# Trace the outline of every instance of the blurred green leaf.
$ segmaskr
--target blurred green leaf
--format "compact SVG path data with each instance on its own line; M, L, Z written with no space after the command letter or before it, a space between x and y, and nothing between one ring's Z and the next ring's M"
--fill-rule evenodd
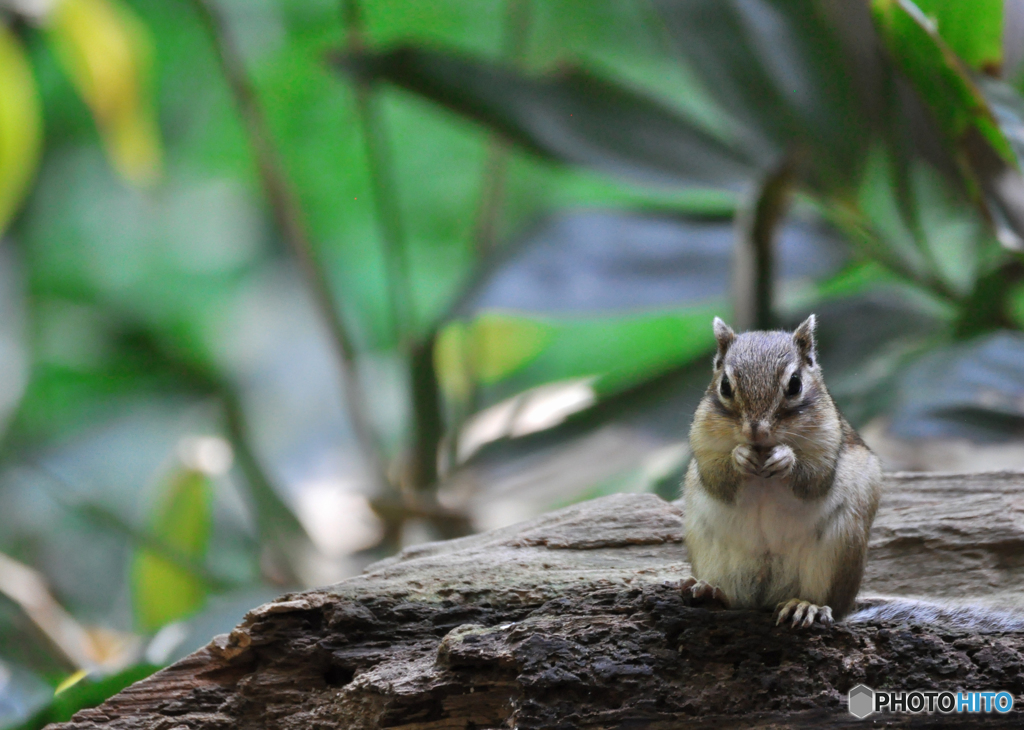
M646 181L677 185L738 186L752 173L749 160L724 141L658 101L574 67L548 77L530 77L486 61L421 48L403 47L386 52L349 54L337 57L340 67L361 80L373 81L385 80L426 97L468 117L476 119L534 151L556 159Z
M1003 62L1003 0L971 0L967 2L960 0L915 0L917 5L934 23L941 37L960 58L973 69L993 73L998 72Z
M964 438L976 441L1003 441L1024 436L1024 337L1021 333L1003 330L965 343L944 346L927 353L901 372L897 401L891 409L891 434L908 439Z
M40 105L33 76L20 43L4 23L0 22L0 235L4 231L21 202L36 171L42 141L42 122Z
M1020 161L1008 136L1001 127L994 110L963 62L943 39L932 21L910 0L872 0L873 14L886 48L931 111L959 165L964 183L975 202L981 206L1004 247L1024 250L1024 185Z
M726 310L735 230L731 217L676 216L662 211L583 210L550 215L492 259L456 311L463 322L452 323L442 331L436 356L447 395L469 388L469 380L488 387L488 401L500 400L547 383L593 377L599 396L629 387L692 360L711 347L711 319ZM778 266L779 278L792 287L838 270L846 256L834 232L801 208L780 231ZM490 356L491 349L512 360L485 378L474 362ZM507 353L498 346L507 333L491 325L516 325ZM474 334L481 327L495 336L484 339Z
M942 316L946 314L920 295L919 291L895 277L878 276L877 270L871 267L866 270L845 272L822 287L825 297L794 314L785 324L794 328L810 310L818 316L817 338L821 363L830 391L845 415L858 428L891 408L896 384L909 360L948 335L948 325Z
M10 730L40 730L51 723L66 722L79 710L95 707L132 684L146 678L159 669L155 666L143 663L125 669L113 675L97 679L84 679L56 695L48 705L36 713L28 720Z
M724 306L692 307L680 312L610 317L561 319L549 317L511 316L505 313L483 312L470 328L483 327L484 337L474 343L473 355L478 362L493 363L488 369L477 373L478 383L493 387L496 400L546 383L596 377L594 386L599 396L627 388L687 362L709 350L714 341L710 325L713 315L723 313Z
M857 29L865 11L861 3L823 3L815 0L656 0L655 4L679 52L696 73L710 96L719 101L741 128L734 133L741 141L741 147L764 167L773 166L786 150L808 148L807 165L814 188L829 190L851 186L868 138L869 124L863 105L871 91L856 85L865 75L852 72L856 54L845 54L837 29Z
M950 141L959 145L971 130L978 132L1005 162L1016 165L1016 159L1007 139L998 126L990 108L980 90L970 77L962 62L940 35L934 25L911 0L871 0L875 19L887 49L931 109Z
M154 631L171 622L187 617L201 607L206 599L207 587L202 578L155 552L143 548L136 550L132 563L132 583L133 601L137 622L143 631ZM201 472L180 468L166 482L166 490L152 517L151 534L169 549L177 550L186 559L201 561L205 556L210 537L212 524L212 490L209 477Z
M567 210L546 216L485 263L474 286L465 293L456 311L467 318L482 310L509 310L567 317L677 310L684 306L724 300L729 296L735 228L731 214L680 214L667 210L625 210L585 208ZM777 263L779 278L791 287L838 271L847 257L846 244L809 209L800 209L791 215L779 232Z
M710 324L714 316L725 312L726 304L719 304L691 307L683 312L563 323L556 347L551 347L534 364L534 372L543 373L554 380L596 374L595 389L600 397L628 388L698 358L711 350L714 340Z
M66 367L37 364L16 416L14 427L20 439L37 443L84 430L91 424L113 416L123 407L131 403L138 403L141 397L154 394L153 385L166 385L155 381L144 371L120 367L100 372L81 372Z
M990 237L976 209L971 206L954 183L920 158L907 159L904 178L900 179L898 171L882 145L875 145L869 155L858 192L858 211L868 229L861 240L876 258L892 264L897 271L908 274L919 283L932 284L945 296L954 299L965 297L973 289L979 268L982 243ZM869 243L866 238L876 239Z
M906 362L940 337L945 325L927 301L914 296L912 287L901 286L897 278L858 266L833 278L834 286L825 287L830 300L814 302L812 309L801 308L790 313L783 324L793 328L812 310L819 314L819 344L830 387L847 416L859 426L891 408L897 380L904 370ZM621 382L622 388L611 392L604 390L595 405L573 412L549 428L511 439L509 432L481 447L471 458L477 466L489 464L508 471L508 461L522 458L523 469L530 469L540 454L551 454L561 447L571 451L590 435L610 425L618 439L643 438L647 443L678 444L685 436L692 414L710 379L713 342L707 345L704 355L631 385ZM694 322L697 334L710 331L710 319ZM607 385L618 386L612 378Z
M919 159L911 167L911 192L915 200L920 230L936 270L936 275L946 282L950 290L961 296L969 294L974 287L979 267L979 251L983 238L988 234L975 210L953 189L946 178Z
M913 220L907 220L917 211L911 205L901 207L898 172L894 162L883 145L874 145L867 157L857 199L857 210L872 230L868 234L874 233L884 240L878 241L873 253L884 261L891 257L902 263L902 269L921 277L926 275L927 263L916 239Z
M1024 230L1024 207L1018 203L1024 194L1024 183L1020 176L1002 168L996 161L989 160L988 164L990 196L993 200L992 216L1000 242L1009 248L1020 250L1024 248L1024 241L1012 240L1004 234L1000 234L1000 226L1011 227L1018 231ZM1017 168L1024 168L1024 100L1019 91L1006 82L982 76L979 80L982 90L1003 133L1007 135L1017 159Z
M19 438L32 444L84 431L90 425L113 417L124 409L138 406L144 399L180 397L183 393L206 395L189 376L186 370L164 356L154 345L151 332L121 326L115 321L93 326L84 318L73 318L54 327L52 335L46 332L55 313L36 299L36 326L41 330L37 336L36 359L26 393L19 405L15 425ZM113 319L117 312L110 307L99 310ZM60 351L50 351L50 339L60 344Z
M693 389L688 367L712 350L714 339L711 324L713 314L722 313L722 307L693 307L686 311L610 318L538 319L554 334L549 345L527 366L487 388L485 397L494 406L480 413L479 429L471 423L460 442L460 459L476 458L476 452L498 453L562 443L614 419L644 422L652 412L661 421L667 396L678 389L683 374L683 400L700 391ZM690 412L685 404L669 418L675 420ZM677 424L674 436L684 432L684 425ZM505 443L509 438L522 444L513 447Z
M1024 282L1012 288L1009 294L1007 303L1008 315L1013 323L1020 329L1024 329Z
M980 88L992 110L1003 134L1006 136L1019 164L1024 158L1024 99L1016 89L1006 82L991 78L979 77L978 81Z
M93 524L110 532L122 535L128 539L133 547L148 550L151 554L158 555L167 562L173 564L185 572L201 578L210 590L225 591L237 588L237 584L231 580L219 577L211 573L201 561L195 560L176 548L163 543L147 531L136 527L121 517L113 510L98 504L90 503L82 503L68 506L70 510Z

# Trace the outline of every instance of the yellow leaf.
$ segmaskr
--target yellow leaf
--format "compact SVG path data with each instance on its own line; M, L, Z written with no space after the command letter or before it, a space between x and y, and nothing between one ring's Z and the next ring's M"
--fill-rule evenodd
M471 364L468 359L469 347L468 327L458 321L444 327L438 335L434 351L434 362L441 390L447 397L462 403L468 402L472 392L472 379Z
M57 685L53 695L58 695L77 684L89 675L89 671L85 669L80 669L70 675Z
M120 0L58 0L46 22L49 37L62 64L79 93L89 106L103 137L108 154L121 175L137 185L148 185L156 182L161 172L161 144L148 84L152 57L152 44L145 26Z
M27 191L38 164L42 136L40 104L31 70L19 40L0 22L0 235L4 231Z
M199 563L205 558L212 529L212 491L208 476L199 471L184 469L174 473L167 483L167 490L153 515L152 534L167 550L160 551L142 547L136 551L132 567L133 603L140 628L145 631L153 631L171 622L185 618L200 608L206 600L207 586L202 577L171 557L168 550L181 559Z
M489 384L501 380L527 364L540 354L553 337L555 328L549 324L521 317L495 313L486 313L476 319L471 328L472 354L473 371L482 383Z

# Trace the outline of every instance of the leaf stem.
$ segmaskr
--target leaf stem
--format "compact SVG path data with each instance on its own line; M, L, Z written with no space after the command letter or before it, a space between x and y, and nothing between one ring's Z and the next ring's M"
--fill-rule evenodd
M304 528L290 508L283 502L251 445L243 407L235 391L222 384L218 389L224 412L224 428L235 453L236 462L246 481L261 544L260 566L264 575L278 585L295 585L301 582L295 567L300 562L303 550L309 547L309 538Z
M356 106L366 145L366 154L382 238L387 277L387 286L396 346L407 359L412 425L411 444L402 477L403 484L412 494L432 492L438 483L438 452L445 428L433 357L436 329L433 325L425 335L415 336L416 314L413 304L407 245L402 224L397 187L389 153L390 145L374 92L369 82L355 79ZM348 33L348 51L357 54L364 46L364 23L359 0L342 0L342 13Z
M502 135L492 134L489 141L482 182L482 190L473 239L478 257L485 255L495 247L497 230L505 197L510 144ZM505 7L503 57L517 67L521 67L525 59L532 22L532 0L507 0Z
M429 337L412 343L409 355L410 379L414 436L408 476L410 486L417 491L422 491L435 487L438 481L438 461L440 444L444 435L444 427L438 383L433 357L437 331L433 329Z
M340 310L341 304L333 295L316 251L309 238L301 209L285 175L272 143L270 131L257 95L244 67L242 58L213 0L190 0L210 35L216 50L220 66L239 111L255 157L262 185L279 230L296 259L328 328L340 362L346 403L355 435L370 471L370 476L378 490L385 490L389 484L382 449L372 427L362 395L356 363L356 349Z
M415 320L407 249L393 169L389 155L390 145L386 127L381 115L377 97L368 81L357 78L354 83L356 108L362 130L378 222L381 231L386 273L386 281L394 341L401 352L410 349ZM347 30L349 53L356 53L364 48L364 26L362 12L358 0L342 0L342 12Z
M791 153L786 155L777 167L769 172L759 185L752 203L736 217L737 239L734 257L733 288L735 325L742 330L767 330L775 326L774 303L774 266L775 242L777 231L788 210L790 197L796 174L796 155Z

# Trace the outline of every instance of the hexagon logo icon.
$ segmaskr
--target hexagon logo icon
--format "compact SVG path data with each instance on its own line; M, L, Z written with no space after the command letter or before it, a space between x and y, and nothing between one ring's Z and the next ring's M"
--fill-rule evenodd
M860 684L851 689L848 694L848 706L850 713L859 719L863 719L873 712L873 707L874 691L870 688L862 684Z

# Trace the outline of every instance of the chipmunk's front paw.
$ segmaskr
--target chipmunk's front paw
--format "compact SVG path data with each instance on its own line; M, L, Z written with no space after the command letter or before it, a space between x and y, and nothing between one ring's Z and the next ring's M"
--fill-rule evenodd
M742 444L736 446L732 452L732 458L738 470L742 473L755 476L759 475L761 467L759 454L747 445Z
M702 580L699 580L693 577L689 577L680 583L680 590L684 596L690 596L696 602L719 602L723 607L728 607L728 601L720 588Z
M776 618L776 626L788 621L793 628L803 628L810 627L816 621L826 627L831 627L834 623L831 608L827 606L818 606L807 601L795 598L778 604L775 611Z
M792 448L787 445L777 445L773 449L764 462L760 469L759 474L764 477L784 476L789 474L792 470L796 462L795 454Z

